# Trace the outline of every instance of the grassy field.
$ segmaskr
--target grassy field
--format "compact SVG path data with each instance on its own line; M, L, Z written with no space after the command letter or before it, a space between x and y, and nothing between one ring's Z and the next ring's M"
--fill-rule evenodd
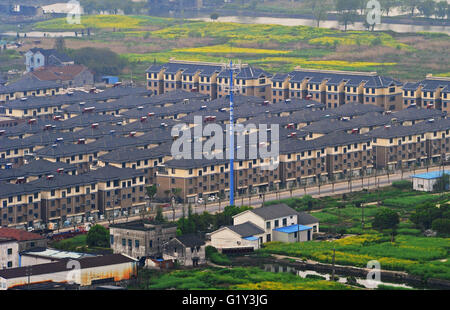
M83 16L81 25L67 24L65 19L55 19L38 23L33 26L34 30L49 31L84 30L88 28L95 34L90 37L65 39L68 48L95 47L105 47L118 53L129 62L129 71L142 72L151 62L163 63L171 58L219 62L227 58L239 59L244 62L259 66L273 73L290 71L297 66L308 68L362 71L377 71L381 74L387 74L399 79L410 80L423 79L426 73L433 73L437 75L448 75L450 64L450 37L444 34L432 34L426 33L404 34L389 32L343 31L331 29L302 26L291 26L193 21L143 16ZM32 46L32 39L25 39L24 51ZM53 39L44 38L41 45L51 46Z
M350 287L340 283L322 280L302 278L293 274L287 273L275 273L264 271L258 268L238 267L225 269L217 268L206 268L190 270L177 270L166 273L146 270L142 270L138 278L139 285L129 288L134 289L153 289L157 290L166 289L197 290L214 290L218 289L233 290L323 290L332 289L334 290L351 289Z
M87 234L83 234L74 237L55 242L50 243L50 247L66 251L71 251L85 253L112 253L112 249L108 248L88 247L86 242Z

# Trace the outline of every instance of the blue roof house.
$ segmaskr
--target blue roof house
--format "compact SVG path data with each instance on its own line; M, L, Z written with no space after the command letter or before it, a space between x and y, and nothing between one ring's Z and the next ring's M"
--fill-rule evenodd
M413 189L418 191L422 191L431 192L434 190L434 186L439 178L444 174L449 174L450 176L450 171L446 170L444 171L440 170L438 171L433 171L425 173L417 174L412 176L413 185ZM448 184L445 190L446 190L450 189L449 188Z
M272 231L274 241L289 242L299 242L308 241L312 240L313 228L309 226L295 224L293 225L277 228Z

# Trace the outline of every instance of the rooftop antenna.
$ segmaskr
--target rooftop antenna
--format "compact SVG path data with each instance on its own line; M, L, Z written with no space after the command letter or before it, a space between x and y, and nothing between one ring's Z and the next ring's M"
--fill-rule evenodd
M234 205L234 148L235 150L234 143L234 104L233 95L234 91L238 90L239 87L235 87L233 79L234 72L239 72L241 69L241 65L239 61L238 64L233 64L231 59L229 64L225 63L223 65L224 71L229 70L230 74L230 80L229 87L224 88L229 90L230 112L230 125L229 129L230 145L229 152L230 156L230 198L229 203L231 206Z

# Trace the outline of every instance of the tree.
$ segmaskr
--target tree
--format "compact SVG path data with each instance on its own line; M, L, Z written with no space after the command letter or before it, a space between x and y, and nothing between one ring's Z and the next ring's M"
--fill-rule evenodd
M399 4L398 1L399 0L378 0L380 1L382 13L386 14L386 16L389 16L389 14L392 8L393 8Z
M395 230L396 229L398 224L399 224L399 215L396 211L386 208L381 208L375 215L372 225L373 228L381 232L381 231L389 229Z
M161 224L166 222L166 220L163 214L162 208L163 207L159 206L157 208L157 213L154 220L156 223L160 223Z
M417 7L421 14L426 17L428 18L432 16L435 12L436 2L433 0L426 0L420 2Z
M210 15L210 19L213 21L218 19L219 18L219 14L217 13L213 13Z
M415 211L411 214L410 219L415 225L419 227L423 230L429 229L432 227L432 223L435 219L442 218L450 218L450 207L445 204L438 207L431 203L423 205L417 206Z
M347 31L348 25L352 24L355 22L357 15L357 10L359 6L359 0L336 0L336 10L338 14L338 20L341 25L344 25L344 30Z
M436 14L435 12L436 17L443 19L447 16L450 5L446 2L448 1L441 1L436 4Z
M146 187L147 196L152 200L156 194L157 193L157 189L156 185L153 185Z
M327 0L310 0L310 3L312 7L312 13L316 22L316 26L319 27L321 21L326 20L328 13L328 9L326 5L327 4Z
M55 41L54 48L56 50L59 52L64 53L66 51L66 47L65 40L63 37L57 37Z
M422 0L402 0L402 4L401 6L403 10L403 11L410 12L410 16L413 17L415 12L417 8L420 4Z
M92 227L89 231L86 238L87 245L90 247L102 247L104 248L109 247L109 232L106 228L102 226L97 224Z
M441 192L446 190L449 188L450 182L450 175L445 173L443 175L437 179L435 184L433 186L433 190L437 192Z
M96 79L103 75L119 75L126 66L126 61L119 57L119 55L108 49L103 49L87 47L75 50L68 50L67 53L74 59L75 63L84 65L94 72Z
M446 218L439 218L441 219L437 219L433 220L432 225L432 230L436 231L439 235L447 236L450 235L450 219Z

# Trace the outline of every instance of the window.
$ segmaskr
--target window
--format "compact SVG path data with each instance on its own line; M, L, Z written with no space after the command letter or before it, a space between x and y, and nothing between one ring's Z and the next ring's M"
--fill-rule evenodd
M110 244L113 245L114 243L114 236L112 235L110 235Z
M279 225L279 220L275 220L274 226L275 226L276 229Z
M140 244L139 240L135 240L135 248L137 248L138 249L140 245Z
M269 229L271 228L271 222L269 221L267 222L266 223L266 228Z
M7 250L7 254L10 255L12 255L12 248L8 248Z
M122 246L126 246L126 239L122 238Z

